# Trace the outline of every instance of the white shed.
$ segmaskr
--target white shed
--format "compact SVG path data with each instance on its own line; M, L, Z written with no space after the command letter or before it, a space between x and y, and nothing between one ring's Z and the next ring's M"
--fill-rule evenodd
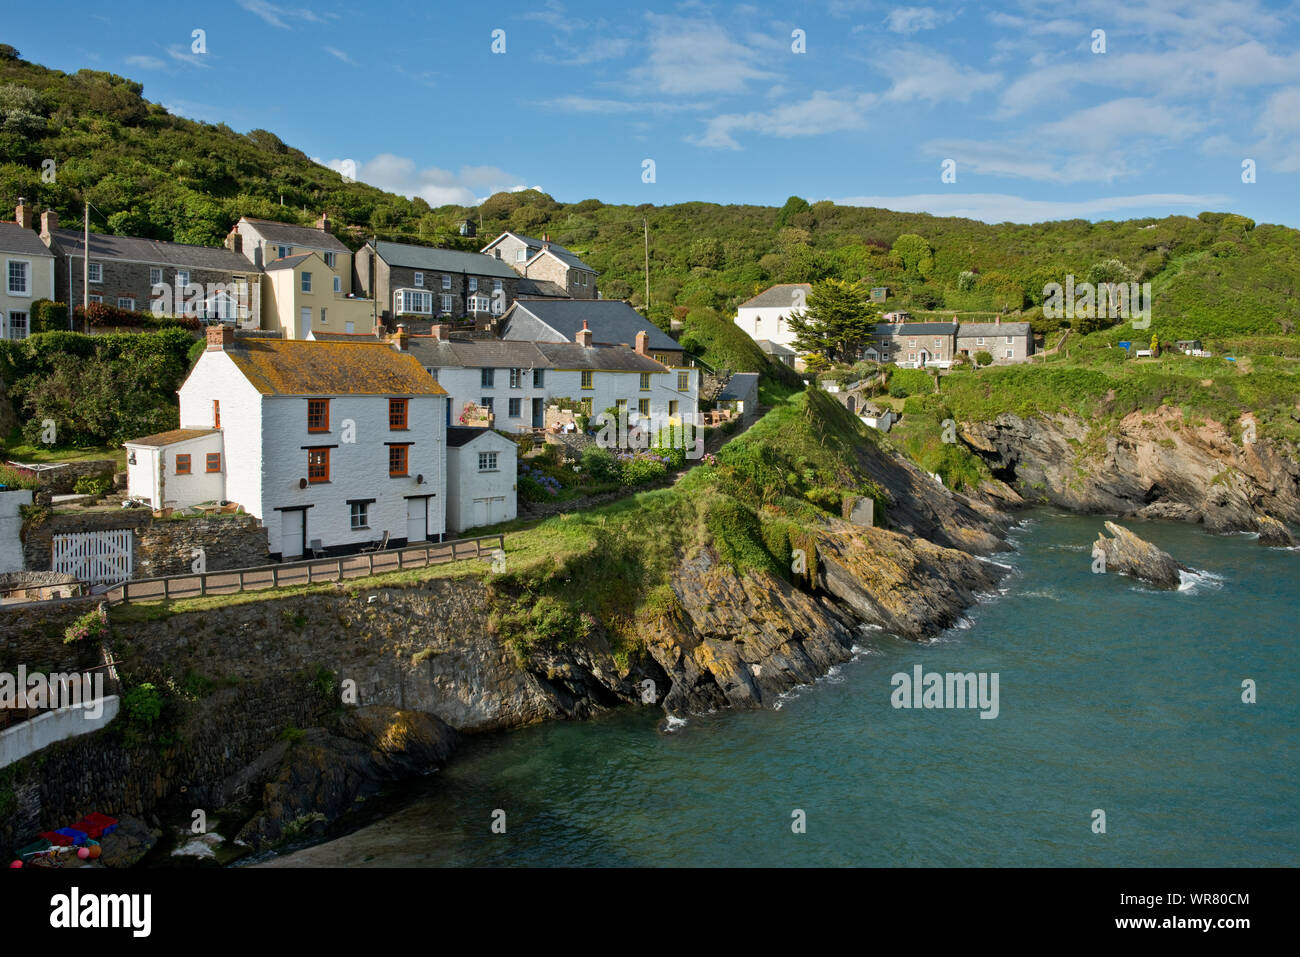
M452 427L447 429L447 525L450 532L459 534L471 528L493 524L514 519L517 515L516 472L517 447L514 442L494 430L483 428Z
M154 510L166 507L184 508L203 502L220 501L226 499L223 437L220 430L211 428L176 429L124 442L127 452L128 496L148 502Z

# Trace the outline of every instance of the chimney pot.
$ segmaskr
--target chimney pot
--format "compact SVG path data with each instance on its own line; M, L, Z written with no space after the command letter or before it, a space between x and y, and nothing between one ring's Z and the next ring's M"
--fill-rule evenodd
M399 323L394 338L394 344L398 351L408 351L408 335L406 325Z
M242 254L243 237L238 231L232 230L226 238L225 243L226 248L237 253Z
M322 213L316 224L316 227L326 232L331 232L331 224L326 214Z

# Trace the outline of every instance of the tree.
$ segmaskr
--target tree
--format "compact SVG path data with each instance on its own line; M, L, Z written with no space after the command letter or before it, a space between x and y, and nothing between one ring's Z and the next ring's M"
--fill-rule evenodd
M974 359L978 367L990 365L993 361L993 357L990 352L983 350L975 352Z
M1090 267L1085 280L1095 285L1107 283L1119 283L1130 282L1135 278L1133 272L1118 259L1107 259L1096 262Z
M809 212L810 207L807 201L797 196L790 196L777 214L777 226L782 227L793 225L792 219L796 214Z
M1153 357L1158 357L1160 353L1160 349L1158 335L1153 334L1150 343L1150 350Z
M801 351L815 353L835 362L853 362L870 341L875 319L875 309L866 302L863 288L858 284L836 279L828 279L813 285L806 302L806 311L793 310L788 322L796 337L796 348Z
M933 252L929 242L919 235L911 233L904 233L897 238L892 247L890 256L892 260L906 271L924 277L929 275L933 267Z

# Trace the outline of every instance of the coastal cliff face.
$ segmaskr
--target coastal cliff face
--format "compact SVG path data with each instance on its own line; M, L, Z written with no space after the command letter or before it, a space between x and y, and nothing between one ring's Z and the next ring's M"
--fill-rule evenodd
M1152 412L1135 412L1123 418L1113 430L1099 432L1088 422L1066 415L1037 416L1027 419L1005 413L992 422L962 423L961 438L1029 502L1047 502L1073 511L1111 513L1131 517L1200 522L1214 532L1261 531L1268 517L1285 522L1300 522L1300 453L1263 438L1238 443L1221 423L1213 421L1188 421L1176 407L1162 407Z

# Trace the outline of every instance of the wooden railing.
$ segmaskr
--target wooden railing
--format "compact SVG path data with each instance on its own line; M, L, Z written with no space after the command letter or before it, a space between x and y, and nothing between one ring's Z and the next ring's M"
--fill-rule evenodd
M424 567L475 558L490 558L496 549L504 550L504 535L499 534L476 538L424 544L404 548L235 569L130 580L111 587L101 597L111 604L229 594L330 581L357 579L388 572Z

